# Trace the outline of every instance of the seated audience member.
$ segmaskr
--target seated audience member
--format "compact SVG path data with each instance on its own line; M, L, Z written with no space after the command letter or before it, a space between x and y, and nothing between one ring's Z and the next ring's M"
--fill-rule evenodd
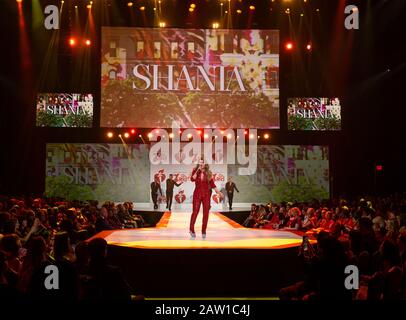
M300 213L300 209L297 207L292 207L288 212L288 218L286 223L283 229L288 230L297 230L301 229L302 221L301 223Z
M14 285L10 285L8 281L8 269L6 256L4 252L0 250L0 300L3 304L4 303L9 300L12 301L20 301L21 297L21 295ZM4 305L4 308L6 308L6 305Z
M54 260L52 263L45 261L39 269L33 272L28 291L29 296L33 299L45 299L69 301L77 300L79 292L79 279L73 263L73 251L70 245L68 232L60 232L55 235L53 256ZM50 290L45 287L44 284L49 274L45 272L47 268L50 264L56 266L58 273L58 283L59 287L58 290Z
M19 275L19 281L18 286L21 292L26 293L27 289L32 277L33 273L42 267L44 263L48 262L47 255L47 246L45 240L40 236L32 236L30 240L26 243L27 252L22 265Z
M331 211L325 210L322 211L323 218L320 222L319 227L320 228L328 232L330 232L333 230L335 222L334 221L331 216Z
M385 240L382 244L379 250L382 257L382 269L369 277L364 275L363 280L368 282L368 300L399 300L402 295L402 270L400 266L400 260L398 248L395 244L387 240Z
M85 295L85 299L96 300L131 300L131 289L130 287L124 278L119 268L109 265L106 258L107 252L107 242L101 238L96 238L91 240L88 244L89 255L90 257L88 273L89 281Z
M115 228L109 223L108 218L108 211L106 207L104 206L103 206L100 211L100 213L97 218L95 226L96 228L96 232L100 232L106 230L112 230Z
M311 208L311 207L307 209L304 215L303 221L302 224L302 229L305 230L310 230L316 227L313 218L315 214L315 212L314 208Z

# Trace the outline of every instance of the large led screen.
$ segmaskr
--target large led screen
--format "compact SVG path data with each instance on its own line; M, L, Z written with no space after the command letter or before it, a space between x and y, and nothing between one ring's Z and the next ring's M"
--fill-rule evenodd
M279 128L279 30L248 30L145 28L102 27L101 85L101 127L172 127L172 122L177 121L181 127L194 128Z
M67 93L41 93L37 95L36 106L36 125L40 127L92 127L93 123L93 94Z
M330 131L341 130L341 104L339 98L290 98L288 101L288 130L321 130Z
M185 204L191 204L195 184L189 180L194 165L181 163L175 164L167 164L151 163L149 154L151 149L146 144L46 144L46 195L50 197L59 197L69 199L109 201L119 202L130 201L140 204L152 203L150 192L150 182L157 179L162 185L162 195L158 200L161 204L165 203L166 180L172 173L175 181L182 184L174 190L174 208L178 209ZM218 189L224 192L227 179L231 176L240 192L234 194L234 204L244 204L289 201L310 201L314 199L329 199L329 157L328 146L273 145L260 145L257 151L257 163L255 172L251 175L239 175L240 164L230 164L228 158L224 161L210 165ZM222 205L216 196L213 192L212 205L216 210ZM227 153L225 149L216 151L216 159L223 159Z

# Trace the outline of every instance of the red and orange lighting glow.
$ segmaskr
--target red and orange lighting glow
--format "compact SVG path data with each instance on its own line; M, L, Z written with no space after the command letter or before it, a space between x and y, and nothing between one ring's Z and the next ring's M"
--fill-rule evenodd
M76 39L72 37L68 39L68 44L72 47L76 46L77 41L76 40Z
M137 133L136 132L136 129L131 129L130 133L133 134Z
M288 52L289 51L293 50L294 46L292 42L290 41L285 44L285 48Z

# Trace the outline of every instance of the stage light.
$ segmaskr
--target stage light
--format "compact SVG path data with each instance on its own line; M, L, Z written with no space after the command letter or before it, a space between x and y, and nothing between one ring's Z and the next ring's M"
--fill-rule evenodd
M108 138L112 138L114 134L112 133L114 132L108 132L107 135Z
M264 138L267 139L269 139L270 136L267 132L265 135L264 133Z
M160 132L158 128L157 130L156 128L155 133L159 134L159 132Z
M132 7L133 6L133 2L128 2L127 5L128 7Z
M223 130L220 131L223 136L225 132L224 130Z
M189 10L189 12L193 12L194 10L194 8L190 7Z
M312 45L313 44L309 43L306 45L306 49L309 51L313 50L312 49Z
M90 5L89 3L86 7L89 9L93 8L92 7L91 3Z
M244 132L244 135L247 135L248 133L248 131L246 129Z
M199 130L197 131L200 136L202 133L202 132L203 131Z
M87 38L85 42L86 46L90 46L91 45L91 41L88 39Z
M289 41L289 43L288 41L285 45L286 50L290 51L291 50L293 49L293 43Z
M153 134L151 132L149 133L148 134L148 138L152 138Z
M215 22L212 24L212 28L214 29L218 29L219 27L219 23Z
M192 134L189 133L187 136L187 138L190 138L188 139L192 138Z
M75 9L78 9L78 7L79 6L75 5Z
M141 134L137 135L141 138L142 138L142 135Z
M255 6L254 5L250 5L249 8L251 11L255 10Z
M135 134L136 132L136 130L135 129L131 129L130 133L131 131L131 134Z
M182 132L182 130L177 131L179 132L180 135Z
M124 135L125 138L129 138L130 134L127 132L125 132Z
M207 139L208 138L208 134L206 132L204 135L204 139Z
M163 28L167 25L166 24L165 22L159 22L159 27Z
M227 133L227 138L230 139L231 139L232 135L230 132L228 135Z
M190 3L190 7L194 9L195 7L196 9L196 4L192 3L191 5Z
M169 138L173 138L174 136L173 132L172 134L171 132L169 135Z
M121 139L122 135L121 134L118 135Z
M228 14L228 10L227 11L226 9L225 14Z
M303 17L304 15L304 13L301 13L300 16Z
M249 136L250 139L253 139L254 138L254 134L251 133Z
M236 10L237 14L241 14L242 12L242 10L238 9Z
M68 40L68 44L72 47L74 47L76 44L76 39L74 38L69 38Z
M20 3L24 0L16 0L17 3Z
M320 12L320 8L319 10L317 7L316 12Z
M142 11L145 11L145 6L141 6L139 9Z
M290 14L290 9L288 7L285 11L286 14Z

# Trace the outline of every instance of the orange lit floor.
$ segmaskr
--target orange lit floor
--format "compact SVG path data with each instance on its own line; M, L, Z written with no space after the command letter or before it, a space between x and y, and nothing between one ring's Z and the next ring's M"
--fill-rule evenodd
M207 238L203 240L200 234L202 213L199 214L196 224L196 239L191 239L188 232L190 212L166 212L162 217L156 228L146 228L104 231L95 236L105 238L108 244L112 245L136 248L161 249L228 249L279 249L299 246L303 238L299 235L289 231L279 231L260 229L245 228L234 222L223 215L218 213L210 213L207 231Z

